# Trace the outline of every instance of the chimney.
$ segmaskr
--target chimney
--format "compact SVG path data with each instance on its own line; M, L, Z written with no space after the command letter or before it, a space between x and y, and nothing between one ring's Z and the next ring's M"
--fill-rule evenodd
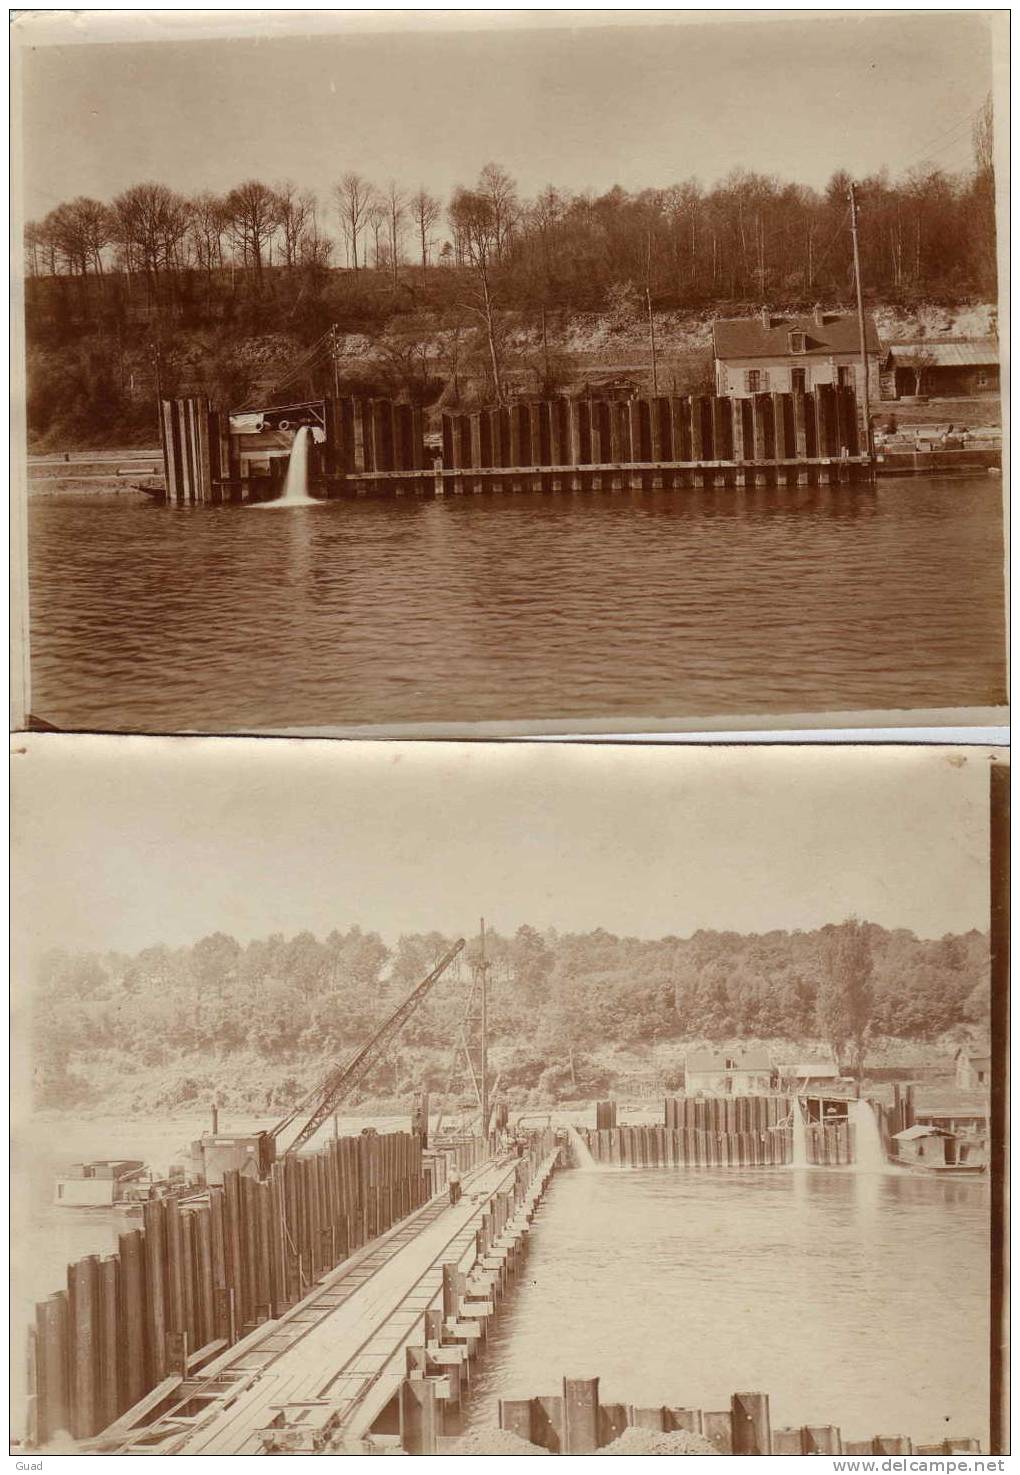
M821 327L825 326L825 314L820 304L816 303L813 310L813 316L816 326Z

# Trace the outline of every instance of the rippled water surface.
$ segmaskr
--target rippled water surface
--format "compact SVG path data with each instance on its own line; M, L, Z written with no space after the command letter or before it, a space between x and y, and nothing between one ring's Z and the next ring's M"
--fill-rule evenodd
M557 1174L533 1226L526 1270L490 1337L470 1416L473 1427L493 1427L499 1399L557 1393L563 1376L599 1376L604 1401L723 1409L737 1389L769 1392L773 1425L837 1424L847 1440L902 1433L926 1443L953 1433L978 1437L987 1451L988 1353L988 1189L983 1181L942 1181L890 1172L784 1168L738 1171L614 1170Z
M245 507L172 508L124 497L42 495L31 501L30 540L33 712L58 726L166 730L561 719L656 718L999 703L1003 698L1001 489L997 478L882 482L874 492L860 488L525 494L423 500L334 502L264 515Z

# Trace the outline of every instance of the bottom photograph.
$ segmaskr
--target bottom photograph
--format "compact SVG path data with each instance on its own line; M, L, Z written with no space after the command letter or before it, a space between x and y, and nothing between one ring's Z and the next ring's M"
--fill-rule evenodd
M1004 1042L996 805L1003 754L983 748L381 743L28 735L13 756L12 1452L95 1455L938 1455L1003 1452L1001 1228Z

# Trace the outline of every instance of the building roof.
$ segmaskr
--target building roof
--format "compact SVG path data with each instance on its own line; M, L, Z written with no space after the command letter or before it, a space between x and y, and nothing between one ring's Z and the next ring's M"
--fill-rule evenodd
M980 340L935 341L921 340L911 343L891 344L888 351L889 360L894 367L898 364L908 368L914 354L920 351L932 356L934 367L994 366L999 362L998 344L993 340Z
M834 353L860 353L858 321L855 314L818 312L799 316L767 315L763 314L748 318L716 320L713 324L714 353L717 359L760 358L798 360L805 357L826 357ZM873 321L868 315L865 320L868 352L881 353L881 344ZM803 354L791 354L788 335L792 331L804 332L806 349Z
M982 1068L990 1068L991 1062L991 1058L990 1053L980 1053L962 1048L956 1052L955 1059L959 1059L961 1055L972 1065Z
M750 1051L735 1055L705 1051L699 1051L688 1054L685 1059L685 1071L694 1073L725 1072L729 1070L742 1071L771 1071L771 1062L766 1051Z
M912 1140L923 1137L948 1135L932 1126L917 1124L896 1134L894 1139L899 1141Z
M824 1059L807 1059L786 1068L786 1074L802 1079L834 1079L839 1078L840 1074L839 1068L833 1061Z

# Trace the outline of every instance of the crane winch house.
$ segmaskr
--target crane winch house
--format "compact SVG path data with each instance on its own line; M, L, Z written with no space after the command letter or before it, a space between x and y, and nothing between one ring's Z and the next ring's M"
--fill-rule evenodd
M716 320L713 324L713 344L716 394L745 398L761 392L808 392L823 384L852 389L862 398L860 331L856 314L816 310L806 315L783 315L764 309L754 317ZM872 318L865 316L868 365L868 385L872 402L879 399L879 373L883 350Z

